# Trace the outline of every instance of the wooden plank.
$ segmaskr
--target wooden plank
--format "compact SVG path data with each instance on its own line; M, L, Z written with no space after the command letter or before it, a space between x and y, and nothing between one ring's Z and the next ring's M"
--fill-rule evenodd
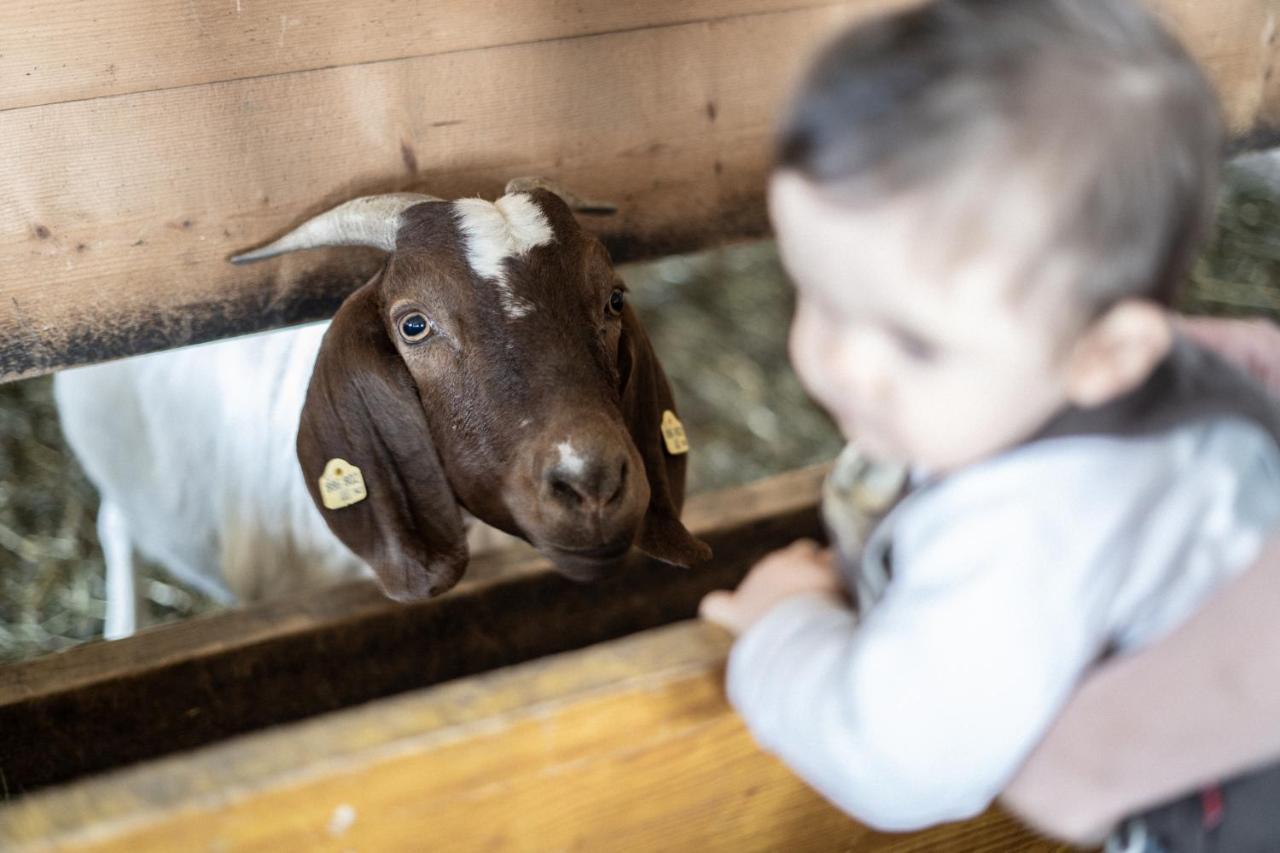
M685 23L832 4L838 0L656 0L635 4L553 0L515 4L498 0L422 0L410 4L396 0L120 0L92 0L54 5L36 0L11 0L0 7L0 33L9 35L0 54L0 76L7 84L0 94L0 110L367 63Z
M1146 0L1147 4L1184 43L1212 78L1220 96L1235 151L1280 144L1280 88L1275 73L1280 54L1277 31L1280 26L1280 7L1269 0L1243 0L1231 3L1205 3L1192 0Z
M824 468L818 467L690 500L686 523L717 552L712 563L691 572L637 557L615 576L587 585L565 580L540 561L515 563L504 574L426 603L407 606L387 601L369 584L355 584L154 630L120 641L89 644L37 660L0 669L0 769L4 788L12 795L103 770L458 677L602 641L692 616L703 593L733 585L759 556L798 537L822 535L816 507ZM484 556L472 570L491 571L497 558Z
M844 22L907 0L859 0L790 10L758 0L751 14L578 37L411 57L0 111L0 138L21 155L0 161L0 380L324 317L377 266L375 254L359 251L309 253L243 269L229 268L224 259L331 204L362 193L420 188L441 195L495 194L507 177L546 173L589 195L618 202L623 213L594 223L619 260L649 257L766 233L762 193L775 107L799 64L818 40ZM1280 93L1271 70L1276 55L1273 7L1262 0L1233 0L1208 7L1179 0L1153 0L1209 66L1222 90L1236 135L1259 144L1280 128ZM625 26L627 11L572 14L565 27ZM726 14L727 7L710 4L706 14ZM504 36L485 30L474 43Z
M544 850L877 851L1054 851L1068 848L1035 838L995 811L973 822L910 835L877 834L849 820L802 785L778 762L760 753L723 699L721 681L728 640L722 632L691 621L613 642L383 701L30 797L0 810L0 841L7 849L188 850L194 838L208 849L235 851L395 849L538 851Z
M645 4L582 3L577 0L551 0L515 7L500 0L428 0L411 4L390 0L313 0L301 6L294 0L102 0L52 6L35 0L12 0L0 7L0 33L10 34L0 55L0 77L9 83L0 94L1 110L470 50L714 20L834 4L840 0L653 0ZM1274 30L1275 9L1263 0L1208 4L1179 0L1148 0L1219 77L1234 120L1247 121L1264 86L1266 37ZM889 0L861 0L871 13L902 4Z
M617 202L624 212L600 224L619 260L689 249L721 238L763 234L765 224L760 195L772 108L805 47L851 12L846 5L331 69L2 112L0 132L11 150L33 152L33 157L0 159L0 345L0 376L15 376L327 316L342 297L376 268L376 253L343 251L306 253L247 268L230 268L225 257L349 196L419 188L443 196L497 193L507 178L522 174L553 174L586 195Z

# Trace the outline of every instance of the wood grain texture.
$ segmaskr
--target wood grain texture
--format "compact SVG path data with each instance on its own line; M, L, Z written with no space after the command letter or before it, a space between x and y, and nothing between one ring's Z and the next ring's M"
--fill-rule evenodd
M800 52L849 11L840 6L329 69L0 112L0 138L29 157L0 159L0 282L0 375L13 376L327 316L378 265L376 252L309 252L246 268L231 268L224 259L347 197L414 188L447 197L497 193L508 178L523 174L552 174L587 196L616 202L624 212L599 224L620 259L688 249L725 237L762 234L765 226L760 196L771 110Z
M306 39L282 74L256 68L253 47L282 12L279 3L104 0L40 11L29 1L5 5L1 61L59 69L83 60L98 69L105 51L199 74L197 83L162 79L126 84L119 95L93 85L58 102L0 110L0 136L17 156L0 157L0 380L326 317L377 267L377 254L361 250L308 253L235 270L224 261L324 208L361 193L419 189L443 196L497 193L509 177L545 173L590 196L619 204L621 213L591 221L619 260L645 258L764 234L767 231L762 198L769 137L778 102L813 46L845 21L905 4L905 0L847 0L823 5L757 0L735 11L735 3L581 4L561 0L501 9L491 3L424 4L440 16L418 19L410 3L296 4ZM1280 93L1274 75L1276 10L1267 0L1151 0L1206 63L1223 94L1236 137L1258 145L1280 129ZM341 51L366 42L334 36L344 23L372 41L374 53L396 58L358 59ZM215 72L200 58L210 56L249 75ZM73 54L72 60L22 58L31 50ZM404 57L406 42L426 46Z
M472 50L676 25L838 4L840 0L655 0L641 4L556 0L516 3L505 0L422 0L412 3L401 0L120 0L103 0L55 5L28 0L14 0L0 8L0 32L6 35L0 58L0 78L8 83L0 94L0 111L11 109ZM1258 59L1264 56L1269 28L1274 29L1276 10L1264 0L1208 4L1185 0L1147 0L1217 74L1237 121L1252 116L1265 83ZM902 5L911 0L861 0L857 4L866 15Z
M1192 0L1145 0L1158 17L1179 37L1212 78L1220 97L1235 150L1280 144L1280 91L1274 74L1280 57L1280 7L1269 0L1244 0L1228 3L1205 3Z
M885 835L860 826L826 804L773 759L760 753L723 699L721 681L728 640L719 630L690 622L382 701L37 795L0 809L0 841L9 849L160 851L200 847L227 851L326 850L482 850L935 851L1053 851L1065 848L1033 837L996 811L965 824L909 835Z
M0 33L13 35L0 53L0 78L8 83L0 94L0 110L182 87L501 46L717 20L744 15L830 5L840 0L650 0L644 3L618 3L605 0L536 0L527 3L508 0L304 0L92 0L69 4L52 4L31 0L11 0L0 8Z
M499 555L479 557L470 570L499 576L468 585L432 602L401 606L382 597L371 583L352 584L161 628L119 641L93 643L26 663L0 668L0 765L5 789L13 795L250 731L602 641L691 617L705 592L733 586L760 556L801 536L821 537L816 505L824 467L798 471L748 486L690 499L685 522L717 552L711 563L691 571L669 566L636 555L615 575L590 584L568 582L542 561L518 557L500 573L495 570Z

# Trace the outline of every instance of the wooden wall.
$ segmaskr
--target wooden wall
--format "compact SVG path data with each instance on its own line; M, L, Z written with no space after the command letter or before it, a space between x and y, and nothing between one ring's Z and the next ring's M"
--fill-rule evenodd
M493 0L89 0L72 4L8 0L0 10L0 294L0 380L323 317L376 266L376 256L364 250L309 253L239 270L224 263L227 255L270 238L310 214L357 194L417 188L440 195L493 194L513 175L542 174L622 207L619 216L595 221L619 260L647 257L765 233L762 188L774 111L796 68L817 42L845 21L903 4L904 0L666 0L638 4L563 0L500 3ZM1220 87L1236 137L1255 144L1273 138L1280 125L1280 86L1275 77L1277 6L1269 0L1150 0L1204 61Z

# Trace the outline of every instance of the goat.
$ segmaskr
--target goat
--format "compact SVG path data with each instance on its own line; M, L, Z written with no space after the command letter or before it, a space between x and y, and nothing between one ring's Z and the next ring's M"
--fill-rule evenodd
M135 548L191 584L225 601L259 599L372 571L386 595L402 601L437 596L457 584L469 561L466 515L531 543L569 577L586 581L614 568L632 546L662 561L687 567L710 557L710 549L680 523L686 457L664 450L661 422L675 408L668 382L602 244L577 224L569 203L583 204L539 179L519 179L495 202L402 194L357 198L318 215L261 249L231 258L238 265L319 246L365 245L390 253L373 279L347 297L330 322L66 371L54 378L56 400L68 442L103 497L98 521L107 565L107 636L129 634L136 626ZM336 474L355 484L346 504L325 504Z

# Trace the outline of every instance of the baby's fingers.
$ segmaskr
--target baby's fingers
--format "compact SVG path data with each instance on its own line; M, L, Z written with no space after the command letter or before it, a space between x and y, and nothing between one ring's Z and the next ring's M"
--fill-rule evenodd
M699 616L704 620L736 633L736 610L733 593L722 590L718 590L707 594L701 601L699 607Z

